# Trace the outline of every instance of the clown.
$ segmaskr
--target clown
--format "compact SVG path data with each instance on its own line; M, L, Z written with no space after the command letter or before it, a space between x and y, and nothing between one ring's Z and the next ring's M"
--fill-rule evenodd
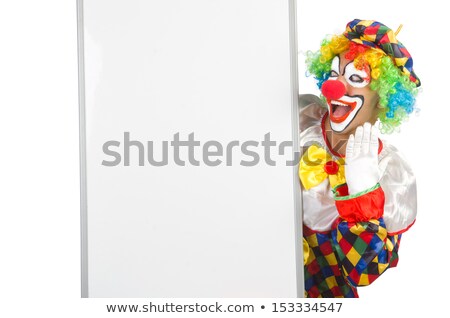
M322 93L322 99L309 95L300 96L300 126L302 130L300 137L303 153L299 166L299 175L303 190L303 240L305 268L305 293L307 297L358 297L357 287L369 285L387 269L397 265L399 244L403 233L411 227L416 218L416 183L412 170L396 148L378 138L378 124L383 132L391 133L414 109L416 91L420 83L412 68L412 58L404 46L397 40L394 32L378 21L354 20L349 23L344 33L323 41L321 48L317 53L309 52L307 58L308 70L317 80Z

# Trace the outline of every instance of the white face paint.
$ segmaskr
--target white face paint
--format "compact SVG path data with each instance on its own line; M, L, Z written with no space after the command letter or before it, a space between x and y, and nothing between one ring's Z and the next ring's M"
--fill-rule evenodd
M340 61L339 56L335 56L333 60L332 59L331 72L329 79L334 80L336 80L337 79L340 72L340 67L339 69Z
M337 132L342 132L351 123L358 113L364 103L364 97L361 95L348 95L350 89L347 89L346 94L338 100L327 100L328 104L331 128ZM347 84L354 88L362 88L366 86L370 83L370 78L365 70L360 70L356 68L353 61L348 63L343 69L343 74L340 73L340 61L339 56L335 56L332 62L330 76L328 80L338 80L340 75L343 76Z
M352 62L346 65L344 72L344 76L347 82L348 83L353 87L357 88L361 88L367 86L370 82L370 78L367 73L366 71L356 69L354 62Z

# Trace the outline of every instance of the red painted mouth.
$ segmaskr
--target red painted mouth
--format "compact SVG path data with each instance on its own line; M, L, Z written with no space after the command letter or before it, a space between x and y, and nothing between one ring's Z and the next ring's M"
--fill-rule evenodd
M330 120L336 123L340 123L344 121L354 109L356 106L357 102L348 102L340 100L332 100L328 99L327 102L329 106L329 112Z

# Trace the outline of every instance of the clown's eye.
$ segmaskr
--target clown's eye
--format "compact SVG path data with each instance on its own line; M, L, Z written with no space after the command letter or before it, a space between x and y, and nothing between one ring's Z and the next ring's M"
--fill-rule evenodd
M339 74L339 62L340 64L339 56L335 56L332 61L331 68L331 70L329 78L335 80L338 78Z
M358 88L362 88L366 86L370 83L370 78L367 73L364 69L357 69L354 64L354 62L352 62L347 64L344 70L344 75L347 82L349 84L353 87Z
M338 77L338 73L336 71L332 70L330 74L330 77Z
M364 81L364 80L361 76L354 74L355 75L351 75L349 78L352 82L357 83L363 83Z

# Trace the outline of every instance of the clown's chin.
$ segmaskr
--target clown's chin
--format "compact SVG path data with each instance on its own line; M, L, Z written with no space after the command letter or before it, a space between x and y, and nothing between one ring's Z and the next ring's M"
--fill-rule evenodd
M352 110L351 107L345 106L339 106L335 108L337 109L333 109L333 113L330 117L330 125L333 131L337 133L341 133L345 131L345 130L350 124L352 122L358 111L356 110Z

